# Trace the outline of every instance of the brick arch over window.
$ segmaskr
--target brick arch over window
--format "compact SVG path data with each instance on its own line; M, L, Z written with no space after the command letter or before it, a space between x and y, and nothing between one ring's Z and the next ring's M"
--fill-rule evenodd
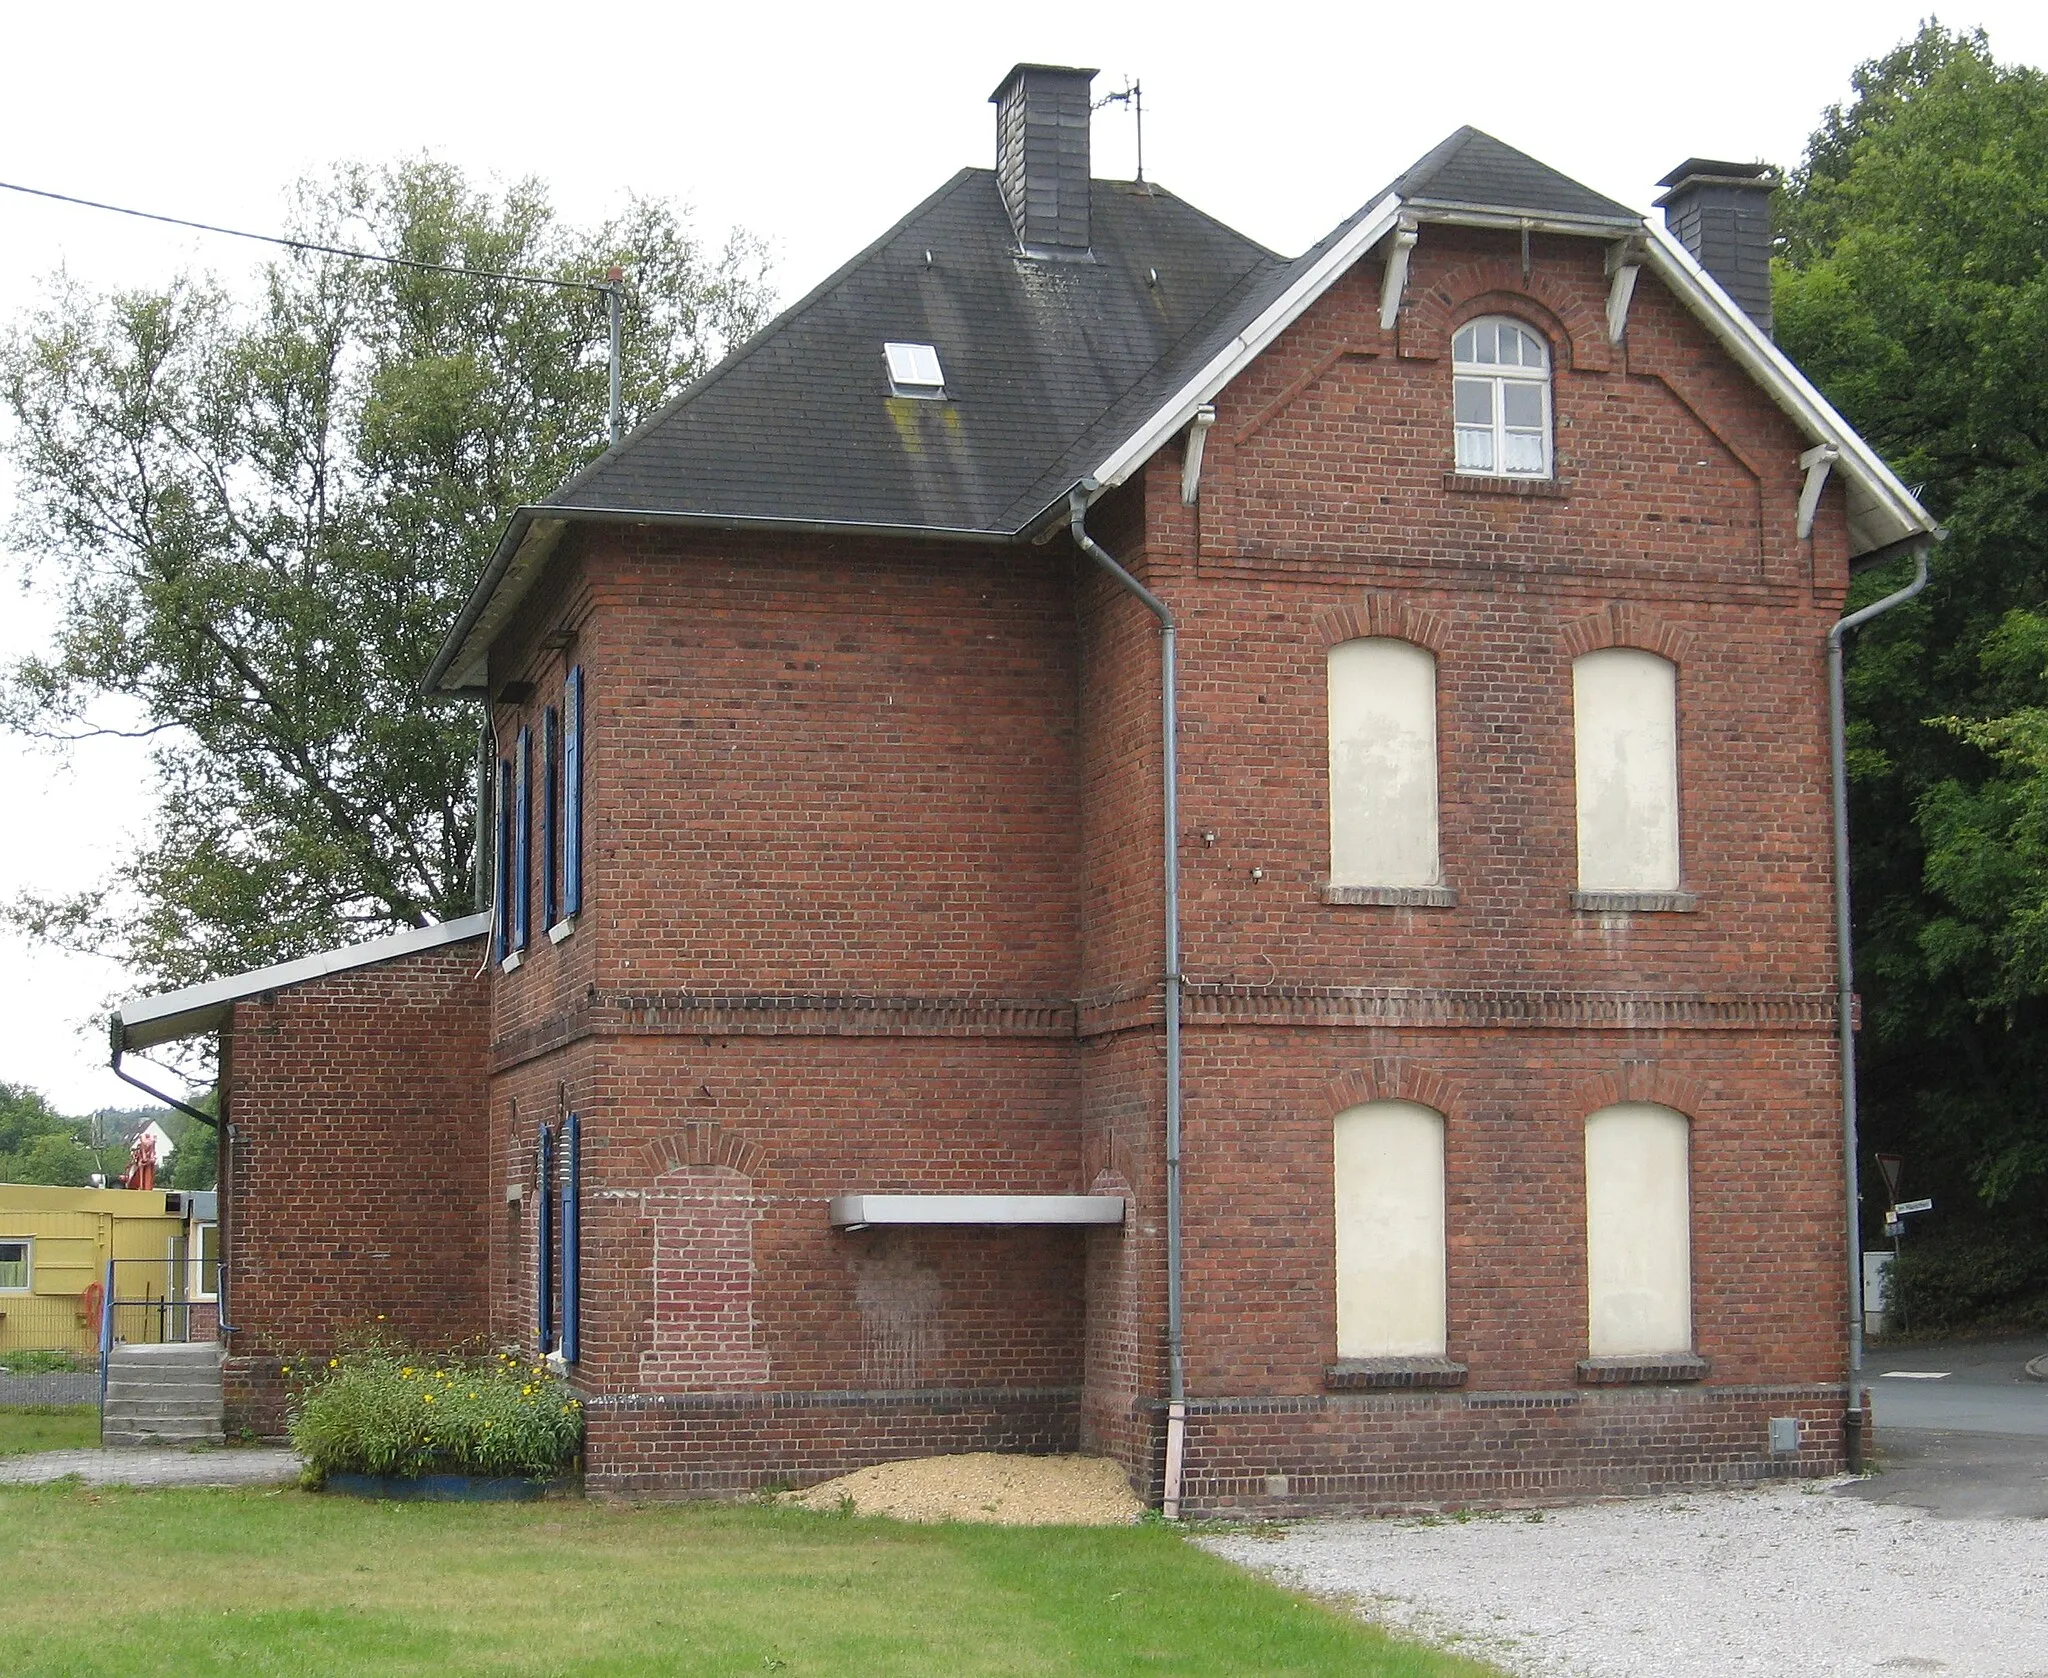
M1583 1081L1574 1091L1573 1101L1577 1114L1583 1117L1605 1108L1630 1103L1647 1103L1668 1108L1692 1120L1699 1119L1706 1096L1702 1085L1688 1075L1667 1070L1653 1061L1636 1060L1620 1062L1616 1067Z
M1440 614L1416 607L1395 594L1374 592L1363 595L1356 603L1324 608L1315 614L1313 624L1318 644L1326 649L1352 639L1391 637L1418 645L1441 657L1449 634L1449 622Z
M1331 1117L1358 1106L1377 1101L1402 1100L1432 1109L1449 1120L1462 1108L1462 1091L1458 1085L1438 1071L1403 1058L1379 1057L1332 1080L1328 1087L1327 1108Z
M759 1176L767 1155L758 1143L713 1121L695 1121L684 1124L638 1149L635 1159L640 1177L657 1177L688 1167L724 1167L751 1179Z
M1547 333L1551 340L1557 367L1605 373L1613 366L1604 317L1577 288L1568 286L1539 265L1524 279L1518 258L1488 257L1463 264L1446 272L1433 284L1412 292L1401 314L1401 353L1408 358L1432 359L1449 354L1452 333L1468 319L1490 312L1521 316Z
M1682 667L1693 650L1693 635L1635 602L1619 602L1564 623L1558 635L1567 656L1575 659L1593 651L1616 647L1628 647L1653 652Z

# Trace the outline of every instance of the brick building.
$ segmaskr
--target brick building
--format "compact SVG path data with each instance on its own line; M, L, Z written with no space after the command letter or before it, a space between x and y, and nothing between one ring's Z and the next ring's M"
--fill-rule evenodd
M1282 260L1151 185L1090 179L1088 72L1020 65L997 90L998 168L963 172L545 504L518 510L428 679L488 706L497 750L489 913L125 1008L125 1042L219 1029L230 1138L223 1182L232 1398L274 1426L274 1358L381 1312L417 1336L555 1344L587 1401L590 1484L633 1493L733 1491L912 1453L1083 1448L1116 1456L1151 1497L1188 1510L1391 1508L1832 1470L1842 1459L1848 1317L1824 647L1853 569L1927 539L1926 515L1770 342L1759 174L1694 159L1666 181L1670 233L1479 132L1460 130L1298 260Z

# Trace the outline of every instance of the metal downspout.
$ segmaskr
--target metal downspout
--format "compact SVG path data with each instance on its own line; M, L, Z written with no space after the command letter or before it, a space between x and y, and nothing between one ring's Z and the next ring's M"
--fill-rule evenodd
M1857 1086L1852 1012L1854 980L1851 913L1844 672L1844 644L1847 633L1919 594L1929 581L1928 548L1947 534L1936 530L1915 548L1916 574L1911 584L1836 622L1828 633L1828 663L1834 858L1834 898L1838 963L1838 1028L1841 1075L1849 1272L1850 1408L1857 1407L1856 1384L1863 1365L1862 1261Z
M1180 1512L1186 1407L1182 1272L1181 991L1180 865L1178 855L1176 626L1168 608L1091 537L1085 527L1086 510L1101 484L1089 477L1069 492L1069 527L1077 547L1158 618L1161 636L1164 942L1166 1236L1169 1394L1166 1467L1161 1514L1175 1520Z

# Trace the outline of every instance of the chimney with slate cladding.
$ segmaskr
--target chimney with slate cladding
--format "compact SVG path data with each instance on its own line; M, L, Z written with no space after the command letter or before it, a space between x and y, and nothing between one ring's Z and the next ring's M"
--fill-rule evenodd
M997 173L999 188L1020 244L1027 253L1082 257L1090 249L1090 85L1097 70L1019 63L990 97L997 108Z
M1695 158L1687 160L1658 183L1668 189L1655 205L1664 212L1666 227L1768 336L1772 331L1770 276L1771 239L1770 198L1779 177L1769 164L1746 164Z

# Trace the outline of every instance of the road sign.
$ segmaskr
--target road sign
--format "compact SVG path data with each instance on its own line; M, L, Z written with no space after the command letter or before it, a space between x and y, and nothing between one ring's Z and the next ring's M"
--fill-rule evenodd
M1903 1163L1902 1156L1892 1153L1879 1153L1875 1157L1887 1186L1889 1199L1896 1204Z
M1931 1199L1920 1199L1896 1205L1893 1210L1895 1216L1931 1211L1934 1203Z

